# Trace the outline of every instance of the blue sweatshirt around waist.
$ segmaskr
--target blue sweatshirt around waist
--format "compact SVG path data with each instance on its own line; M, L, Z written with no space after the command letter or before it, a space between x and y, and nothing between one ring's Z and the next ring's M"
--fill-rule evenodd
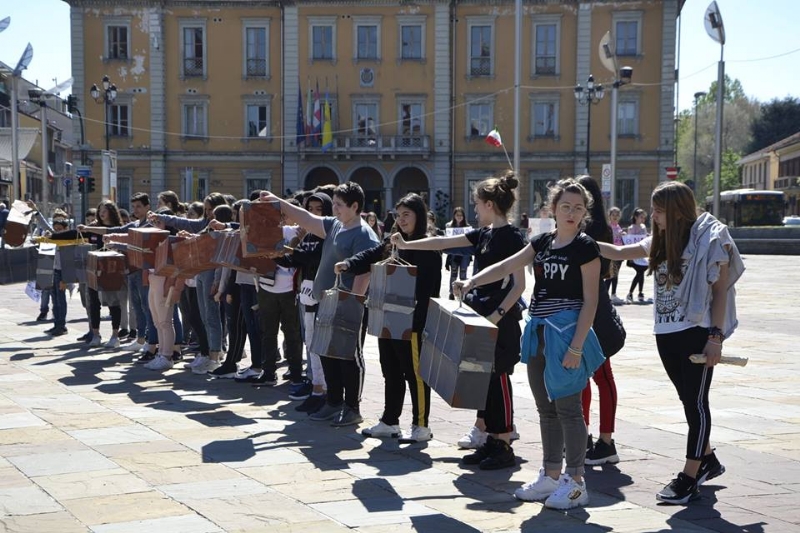
M562 366L564 356L571 343L578 322L579 310L565 310L545 318L525 316L526 323L521 340L521 361L527 364L531 357L536 357L539 340L537 333L538 326L543 325L545 343L544 354L546 361L544 381L548 396L551 401L581 392L593 374L606 360L594 330L590 329L584 343L580 366L576 369L567 369Z

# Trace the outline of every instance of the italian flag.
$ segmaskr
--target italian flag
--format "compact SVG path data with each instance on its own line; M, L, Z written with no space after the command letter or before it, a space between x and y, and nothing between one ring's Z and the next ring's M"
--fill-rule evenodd
M486 142L491 145L497 147L502 147L503 145L501 137L499 131L495 128L491 130L485 139Z

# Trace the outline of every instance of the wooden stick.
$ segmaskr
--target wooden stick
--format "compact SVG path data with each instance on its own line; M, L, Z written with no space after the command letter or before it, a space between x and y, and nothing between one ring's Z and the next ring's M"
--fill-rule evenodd
M722 356L720 360L720 364L725 364L743 367L746 366L749 360L748 358L731 356ZM694 354L689 356L690 360L694 363L699 364L705 364L707 360L705 354Z

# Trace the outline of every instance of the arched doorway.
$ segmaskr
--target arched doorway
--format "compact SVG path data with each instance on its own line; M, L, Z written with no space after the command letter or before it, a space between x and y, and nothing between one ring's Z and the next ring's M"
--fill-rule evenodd
M304 182L304 190L313 190L315 187L320 186L333 184L337 186L340 182L338 175L333 169L323 166L313 168L307 173Z
M383 178L381 174L377 169L370 167L362 167L355 170L350 177L350 181L357 183L361 186L365 193L365 204L362 209L362 212L368 212L373 211L377 214L379 219L383 218L384 203L383 192Z
M436 206L431 205L430 193L428 177L424 171L416 167L404 167L395 174L392 193L393 195L393 202L395 203L408 193L416 193L423 197L431 210Z

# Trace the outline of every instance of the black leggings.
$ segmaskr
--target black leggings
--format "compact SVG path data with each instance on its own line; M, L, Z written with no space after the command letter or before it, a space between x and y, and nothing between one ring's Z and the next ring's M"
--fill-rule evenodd
M99 329L101 318L101 306L99 292L91 288L87 288L89 304L89 312L90 324L92 329ZM120 328L121 318L121 308L118 304L114 306L108 306L112 321L112 329L115 331Z
M614 276L606 279L605 282L605 287L606 291L611 290L611 295L616 295L617 288L619 276L619 271L622 261L612 261L613 265L611 267Z
M630 287L629 294L634 294L634 290L637 285L639 285L639 294L643 294L643 290L644 276L648 268L647 266L641 266L634 263L633 262L632 266L636 272L636 274Z
M674 333L656 335L657 346L662 363L682 402L689 429L687 440L686 458L692 460L701 460L709 443L711 427L711 417L709 401L709 392L713 375L713 368L708 368L703 364L692 363L689 359L689 355L702 353L708 338L707 328L695 327Z
M412 425L424 427L428 427L430 410L430 399L431 389L422 379L419 372L419 361L422 342L421 333L413 332L410 341L403 340L378 338L378 343L381 369L384 380L384 408L381 420L388 425L398 425L400 416L402 412L407 386L409 391L412 405Z

